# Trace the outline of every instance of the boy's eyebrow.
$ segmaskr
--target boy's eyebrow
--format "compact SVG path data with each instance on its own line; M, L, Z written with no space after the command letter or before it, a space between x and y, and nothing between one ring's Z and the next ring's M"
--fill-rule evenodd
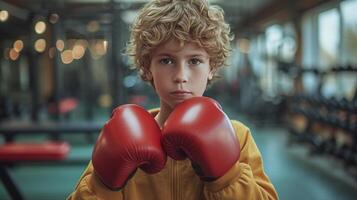
M154 56L162 57L169 56L167 57L172 56L170 54L166 53L160 53Z
M194 54L192 55L187 56L189 57L208 57L206 55L200 54Z
M169 53L160 53L154 56L161 57L170 57L175 56ZM196 54L191 54L185 56L187 57L207 57L206 55L198 53L194 53Z

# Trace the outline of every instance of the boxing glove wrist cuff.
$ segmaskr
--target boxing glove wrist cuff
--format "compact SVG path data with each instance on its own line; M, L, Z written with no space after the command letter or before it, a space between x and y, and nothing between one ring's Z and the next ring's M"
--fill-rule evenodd
M242 171L241 164L238 162L230 168L223 176L213 181L209 182L205 182L205 187L210 191L215 192L219 191L223 188L227 187L228 186L234 181L236 181L237 178L240 178Z
M88 175L88 179L86 181L90 192L95 194L98 199L122 199L118 196L122 195L121 192L111 190L106 186L105 186L98 176L93 172L92 174Z
M216 180L220 177L211 177L205 176L202 169L198 164L191 162L191 165L197 176L199 176L201 180L207 182L211 182Z

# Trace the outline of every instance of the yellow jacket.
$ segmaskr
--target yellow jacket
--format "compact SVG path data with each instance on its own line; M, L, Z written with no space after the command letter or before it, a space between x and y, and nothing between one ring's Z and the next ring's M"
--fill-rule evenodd
M168 158L165 168L157 174L149 175L138 169L133 177L129 180L124 188L119 191L112 191L106 188L93 173L93 167L91 161L81 177L74 192L67 198L70 200L88 199L121 200L214 200L218 199L227 200L231 200L278 199L278 196L272 184L264 171L261 155L253 139L249 129L245 125L232 119L232 123L238 137L241 148L240 159L226 174L213 182L202 182L192 169L191 164L189 160L178 161ZM154 116L158 113L158 109L150 112Z

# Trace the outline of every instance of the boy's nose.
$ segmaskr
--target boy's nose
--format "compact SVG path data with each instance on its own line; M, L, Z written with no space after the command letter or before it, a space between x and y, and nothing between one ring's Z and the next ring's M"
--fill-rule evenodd
M187 82L187 70L184 64L180 64L176 67L178 68L175 70L174 78L174 82L177 83L183 83Z

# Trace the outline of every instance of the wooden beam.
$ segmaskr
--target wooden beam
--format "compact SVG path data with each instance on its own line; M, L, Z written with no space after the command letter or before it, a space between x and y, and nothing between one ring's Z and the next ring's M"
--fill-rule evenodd
M237 25L238 29L244 32L246 30L253 30L258 31L262 29L270 23L275 22L280 23L278 22L283 22L289 20L293 20L294 18L298 18L305 12L311 9L326 3L334 2L338 2L338 0L301 0L297 1L291 0L276 0L271 3L265 6L252 15L248 16L244 19Z

